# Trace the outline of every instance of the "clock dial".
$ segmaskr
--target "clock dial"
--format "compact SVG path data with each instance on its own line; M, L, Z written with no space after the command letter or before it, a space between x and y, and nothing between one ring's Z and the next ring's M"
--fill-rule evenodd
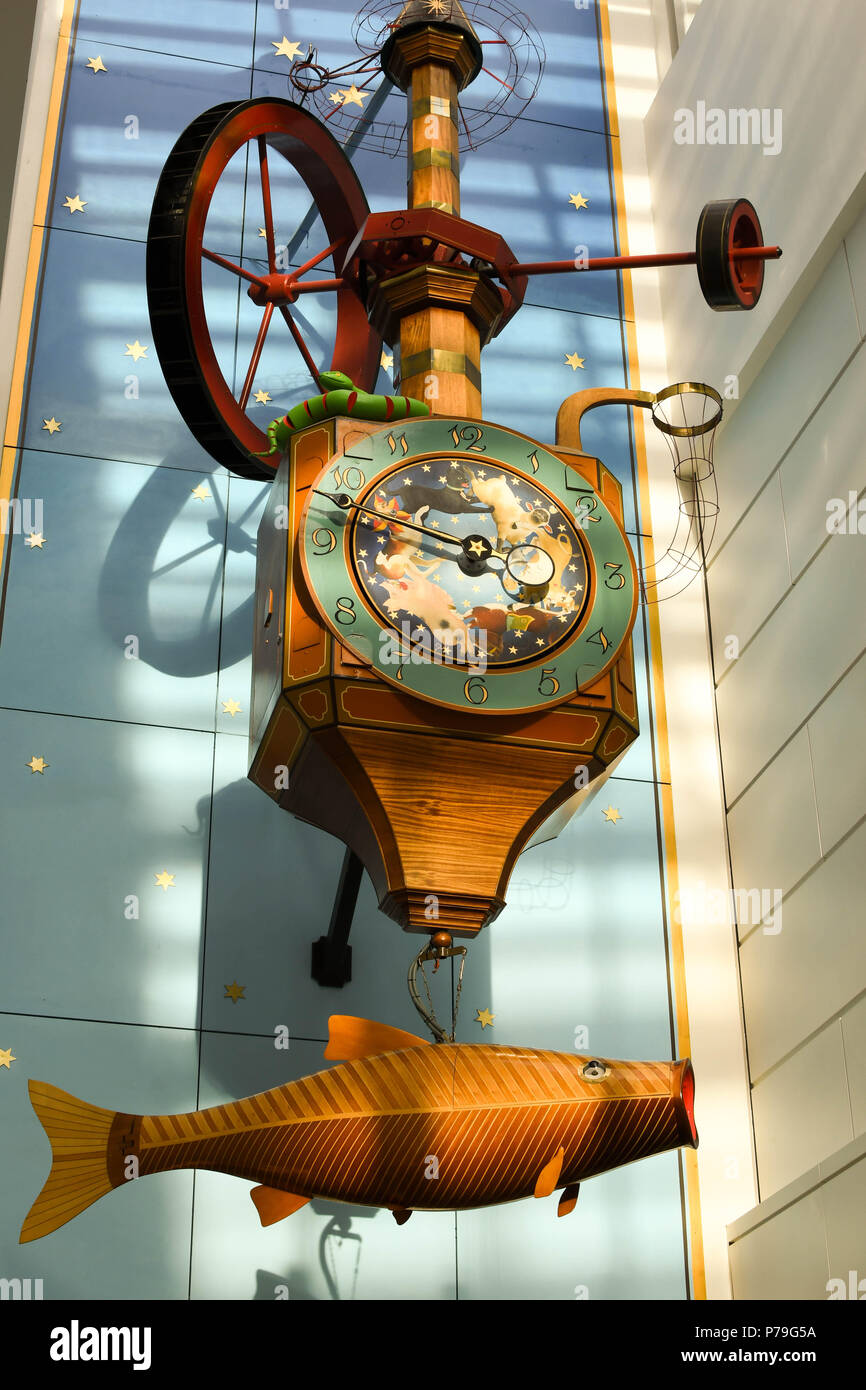
M378 430L331 460L312 487L299 532L305 580L325 622L342 643L406 693L463 710L475 708L486 715L530 711L569 699L608 670L632 628L637 598L634 562L623 531L598 494L559 458L529 438L501 427L431 416Z
M504 669L549 657L572 636L589 598L588 564L578 527L554 497L526 476L501 463L456 458L450 453L401 463L356 496L368 510L353 508L348 527L349 556L356 588L383 626L396 628L408 648L455 665ZM507 517L500 533L496 521Z

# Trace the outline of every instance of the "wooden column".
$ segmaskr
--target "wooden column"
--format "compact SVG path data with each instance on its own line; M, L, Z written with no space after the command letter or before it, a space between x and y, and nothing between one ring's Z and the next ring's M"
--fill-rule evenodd
M481 417L481 352L502 312L501 300L474 269L437 260L381 283L370 314L389 342L400 341L401 391L428 404L433 414ZM389 77L408 94L408 206L413 209L433 208L460 216L459 126L459 93L477 74L481 60L479 42L461 9L452 7L452 23L418 23L422 8L408 4L383 54L383 66Z

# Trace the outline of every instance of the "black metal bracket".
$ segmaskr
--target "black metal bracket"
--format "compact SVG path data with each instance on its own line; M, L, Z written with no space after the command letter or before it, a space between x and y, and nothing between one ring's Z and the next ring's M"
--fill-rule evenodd
M323 936L312 943L312 977L320 986L340 988L351 981L352 948L347 944L363 872L363 864L350 848L346 848L327 936Z

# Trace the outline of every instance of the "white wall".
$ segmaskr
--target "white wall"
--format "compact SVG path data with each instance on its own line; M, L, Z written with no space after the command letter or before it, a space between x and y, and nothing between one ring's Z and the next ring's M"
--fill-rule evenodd
M695 18L649 113L647 143L657 237L668 247L687 246L702 202L742 194L755 202L768 240L783 244L784 259L768 267L763 298L753 313L701 314L672 270L661 275L666 342L673 371L720 384L738 376L740 397L730 403L715 447L722 513L707 583L721 758L734 889L782 890L781 930L765 930L756 914L739 912L739 956L761 1205L730 1227L734 1296L823 1298L828 1278L848 1276L832 1264L854 1259L842 1212L866 1209L866 1163L840 1160L866 1131L866 746L861 729L866 702L866 534L827 533L829 499L863 495L866 482L866 231L863 129L866 100L859 59L866 46L866 11L843 0L827 0L819 11L798 1L707 0ZM782 112L782 149L770 156L751 146L687 146L672 141L675 113L700 101L711 107L764 107ZM866 1277L866 1247L859 1230L859 1268Z

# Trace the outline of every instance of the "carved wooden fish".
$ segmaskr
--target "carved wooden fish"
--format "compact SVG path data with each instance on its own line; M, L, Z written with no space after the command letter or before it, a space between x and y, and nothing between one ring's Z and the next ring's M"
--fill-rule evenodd
M325 1058L342 1060L342 1064L245 1099L179 1115L136 1116L97 1108L45 1083L30 1081L31 1101L52 1145L53 1163L47 1182L23 1224L22 1244L55 1231L105 1194L132 1179L174 1169L211 1169L259 1183L251 1194L265 1226L291 1214L315 1197L390 1209L401 1224L414 1210L466 1210L561 1190L560 1216L574 1209L579 1181L642 1157L698 1143L693 1117L694 1077L690 1061L662 1062L613 1061L529 1048L478 1044L431 1044L412 1034L360 1019L333 1016Z

